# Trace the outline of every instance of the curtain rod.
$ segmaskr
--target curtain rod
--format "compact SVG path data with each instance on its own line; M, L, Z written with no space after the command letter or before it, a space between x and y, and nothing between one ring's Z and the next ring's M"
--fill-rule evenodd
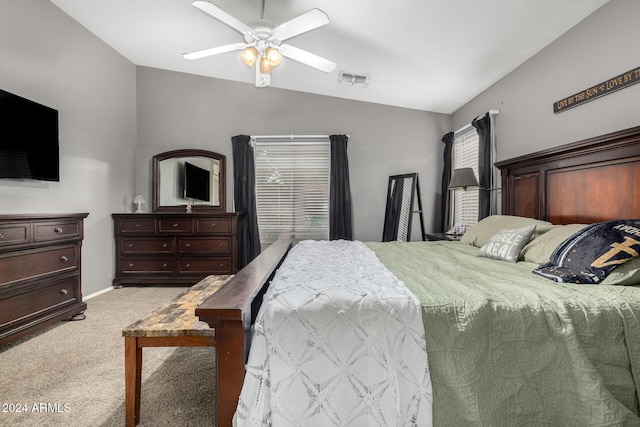
M285 138L293 140L294 138L298 138L302 139L307 138L312 139L329 138L329 135L297 135L292 133L287 135L253 135L249 136L254 140L259 139L285 139ZM349 138L352 136L350 134L345 135Z
M468 124L459 129L454 132L454 135L457 134L463 133L469 130L473 127L471 123ZM487 112L491 115L489 116L494 116L499 114L499 110L494 109ZM473 120L476 120L482 118L486 114L481 114L483 115L480 115Z
M290 134L288 135L261 135L251 136L252 139L283 139L288 138L286 139L303 138L329 138L329 135L298 135Z

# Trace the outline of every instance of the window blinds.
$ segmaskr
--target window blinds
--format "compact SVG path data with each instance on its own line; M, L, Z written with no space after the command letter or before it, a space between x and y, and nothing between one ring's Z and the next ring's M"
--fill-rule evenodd
M262 243L270 243L280 238L311 239L329 239L329 195L330 145L328 139L320 141L301 141L294 138L292 140L272 141L255 140L256 198L259 230Z
M478 178L478 162L479 138L476 130L472 129L462 134L455 137L453 148L453 168L455 169L468 167L473 169L474 173ZM468 226L478 223L479 201L479 192L477 188L469 188L465 191L459 190L453 192L454 225L464 224Z

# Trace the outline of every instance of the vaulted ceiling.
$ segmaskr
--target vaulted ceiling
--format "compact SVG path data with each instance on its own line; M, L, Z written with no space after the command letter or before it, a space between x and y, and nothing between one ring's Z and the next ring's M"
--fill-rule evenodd
M290 39L287 43L333 61L337 64L336 70L328 74L286 58L271 74L271 86L298 91L435 112L451 113L510 72L607 2L609 0L395 0L264 0L264 19L278 25L317 7L329 15L329 24ZM243 41L241 34L193 6L190 0L50 0L58 7L136 65L163 69L254 84L256 73L241 62L237 51L194 60L183 59L184 53ZM262 0L210 0L217 6L244 23L260 20ZM370 83L364 87L339 82L340 71L370 76Z

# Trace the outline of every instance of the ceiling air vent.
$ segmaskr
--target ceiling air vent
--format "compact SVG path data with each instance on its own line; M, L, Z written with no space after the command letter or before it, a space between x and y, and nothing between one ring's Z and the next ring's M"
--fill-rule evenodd
M339 72L339 83L352 85L353 86L359 86L364 87L368 86L370 79L369 75L365 75L345 72Z

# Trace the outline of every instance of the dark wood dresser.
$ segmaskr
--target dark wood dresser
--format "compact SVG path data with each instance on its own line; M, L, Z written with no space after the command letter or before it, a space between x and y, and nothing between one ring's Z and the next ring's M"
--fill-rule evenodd
M87 217L87 213L76 214L26 215L0 215L0 344L11 341L56 321L74 316L85 318L81 315L86 309L86 303L82 302L81 281L81 248L83 237L83 219Z
M142 214L113 214L115 238L116 262L116 270L113 285L160 285L177 284L192 285L211 274L236 274L240 257L241 227L242 214L236 213L144 213Z

